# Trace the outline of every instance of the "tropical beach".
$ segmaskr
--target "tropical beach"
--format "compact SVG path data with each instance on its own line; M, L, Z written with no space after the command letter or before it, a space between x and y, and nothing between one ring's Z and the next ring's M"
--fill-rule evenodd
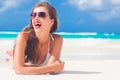
M0 43L1 41L0 48L0 76L2 80L33 80L35 79L40 80L38 79L47 80L74 80L72 79L79 80L115 80L119 80L120 78L119 73L120 75L120 69L119 71L120 65L120 39L114 39L92 38L63 38L63 46L61 54L61 60L65 62L65 67L63 71L59 74L49 75L50 74L40 75L20 75L15 73L13 68L12 67L11 63L7 63L4 58L8 56L4 55L7 50L12 50L13 45L15 40L15 38L0 38Z
M0 55L0 80L120 80L120 26L120 0L0 0ZM61 64L58 68L64 67L63 71L59 73L51 74L36 75L32 75L16 74L14 69L13 68L12 61L8 62L7 63L6 58L10 59L11 60L10 56L6 55L6 51L8 50L12 50L13 48L14 43L19 33L25 29L25 26L29 26L28 31L30 27L30 29L35 29L29 31L31 32L38 29L41 34L41 32L43 27L43 35L36 37L38 38L35 38L40 40L42 37L42 41L47 41L45 42L49 43L49 40L47 40L48 35L49 36L48 32L52 33L53 34L59 34L63 38L63 42L62 51L60 46L61 46L60 41L62 44L62 39L56 43L58 45L55 45L54 50L55 53L58 51L59 54L61 50L60 62L58 58L58 60L59 64L61 61L65 62L65 66ZM42 10L40 6L39 5L39 10L37 6L35 9L34 5L41 2L46 2L53 6L48 8L50 9L43 8ZM24 56L20 57L21 56L17 56L14 60L16 63L16 65L20 65L24 66L24 63L21 63L24 58ZM33 47L29 46L32 50L30 52L35 55L35 49L36 45L32 46ZM19 49L18 53L21 53L22 50L21 50L24 44L22 44ZM39 49L40 54L46 50L41 49L40 51ZM54 26L51 27L55 22L59 22L53 27ZM26 69L21 71L21 73L25 73ZM49 28L50 31L46 31L46 28ZM46 52L49 48L49 46L47 45ZM56 18L51 16L56 14ZM52 40L57 40L52 37L51 36ZM56 59L56 57L54 53L54 59ZM47 67L43 72L48 69L49 72L49 70ZM30 58L33 62L32 57L30 57ZM57 49L55 48L59 48L59 52ZM33 40L29 43L34 42ZM19 41L21 42L20 44L24 41ZM38 56L39 58L40 59L41 56ZM38 61L42 61L42 60L36 60ZM33 69L34 72L35 68L35 67ZM45 31L44 33L44 29L45 27ZM37 69L36 72L38 72L39 73ZM17 69L20 70L21 68ZM55 9L56 11L53 10ZM53 11L55 12L50 12ZM36 30L35 33L37 32Z

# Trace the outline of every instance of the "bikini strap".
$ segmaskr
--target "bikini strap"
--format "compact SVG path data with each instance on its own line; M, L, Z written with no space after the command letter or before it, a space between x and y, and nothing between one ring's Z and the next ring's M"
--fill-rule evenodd
M54 41L54 38L52 34L50 34L51 39Z
M51 37L52 41L54 41L54 38L52 34L50 32L50 36L48 46L48 54L51 49L50 40Z

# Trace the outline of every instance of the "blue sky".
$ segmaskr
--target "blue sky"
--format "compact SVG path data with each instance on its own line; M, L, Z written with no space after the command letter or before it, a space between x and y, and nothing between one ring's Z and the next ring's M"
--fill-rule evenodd
M96 32L101 33L99 32L106 33L120 33L120 0L0 0L0 31L20 31L24 28L23 27L29 24L29 19L30 19L29 15L33 6L38 2L42 1L46 1L48 2L55 7L58 13L59 21L59 25L58 32Z

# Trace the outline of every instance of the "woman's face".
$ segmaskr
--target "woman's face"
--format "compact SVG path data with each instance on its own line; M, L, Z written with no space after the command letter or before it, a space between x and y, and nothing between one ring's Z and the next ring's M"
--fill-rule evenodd
M46 31L50 32L51 28L54 23L54 19L50 19L50 16L47 9L44 7L38 7L34 8L34 9L31 15L32 23L33 27L36 33L36 31Z

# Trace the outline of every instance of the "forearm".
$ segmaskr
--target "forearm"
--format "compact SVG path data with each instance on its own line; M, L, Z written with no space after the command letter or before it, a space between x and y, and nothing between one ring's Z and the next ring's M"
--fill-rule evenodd
M48 65L46 66L25 66L17 68L15 68L15 72L18 74L44 74L49 73L53 71L54 71L52 65Z

